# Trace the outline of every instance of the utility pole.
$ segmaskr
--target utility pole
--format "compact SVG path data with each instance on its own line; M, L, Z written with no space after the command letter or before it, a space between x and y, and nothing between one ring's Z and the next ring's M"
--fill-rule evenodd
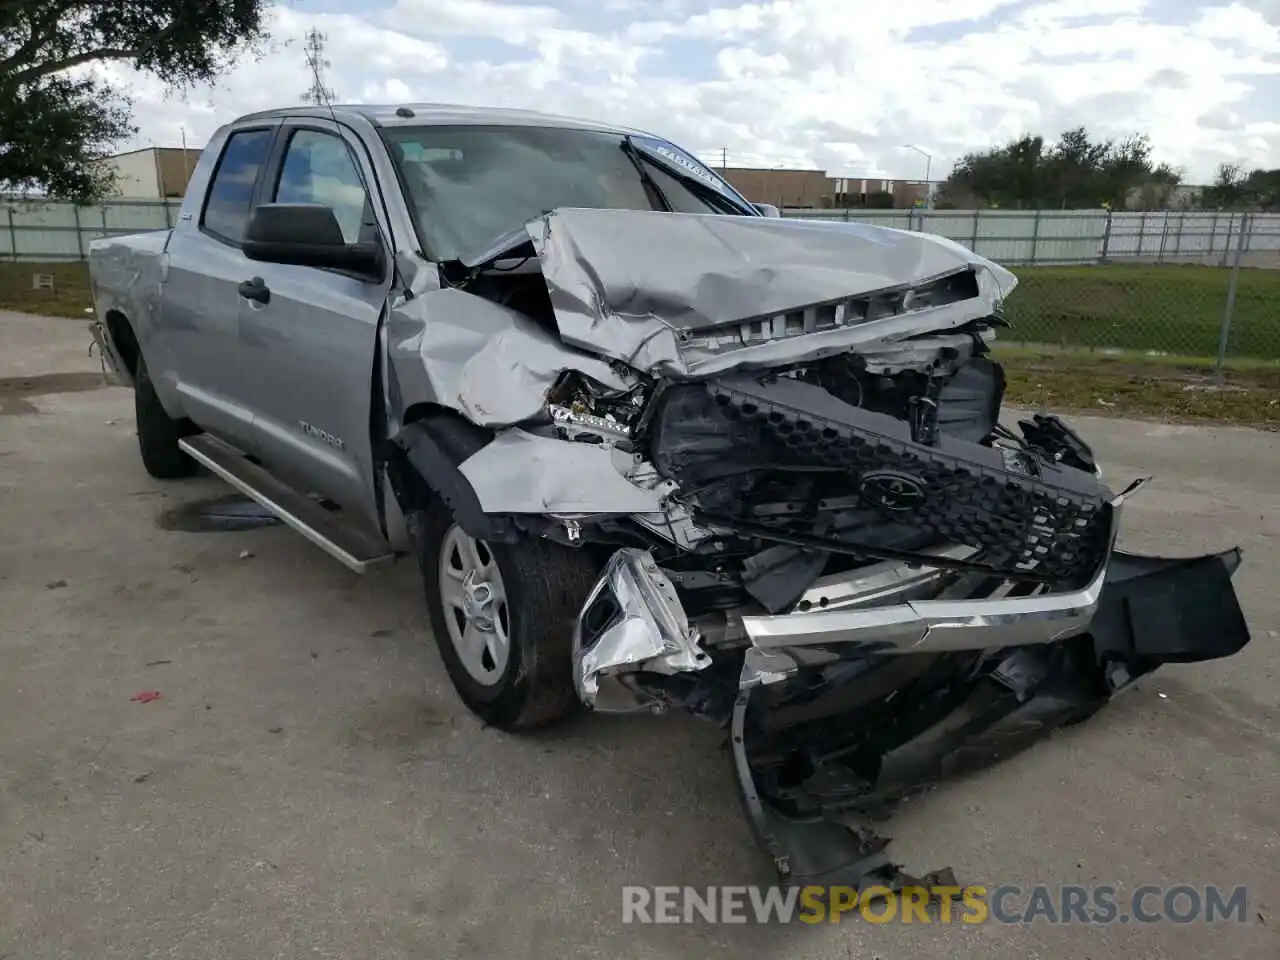
M335 97L334 91L324 84L324 70L332 65L324 56L324 46L328 37L313 28L306 35L304 51L307 64L312 76L312 85L302 96L304 102L325 106L332 104Z
M932 208L932 198L933 192L931 178L931 154L917 146L912 144L904 144L903 146L916 152L926 159L925 183L926 189L926 193L925 204L926 208Z
M727 146L722 147L722 170L727 169Z

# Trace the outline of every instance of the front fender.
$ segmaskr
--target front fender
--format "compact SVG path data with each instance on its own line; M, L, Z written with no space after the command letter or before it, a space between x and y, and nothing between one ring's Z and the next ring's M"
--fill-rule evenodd
M488 428L506 427L538 417L544 412L548 391L565 372L573 370L613 389L627 390L635 381L620 375L604 359L564 346L554 335L520 312L454 288L426 291L391 307L387 328L390 415L397 422L415 405L427 402L460 413L467 421Z

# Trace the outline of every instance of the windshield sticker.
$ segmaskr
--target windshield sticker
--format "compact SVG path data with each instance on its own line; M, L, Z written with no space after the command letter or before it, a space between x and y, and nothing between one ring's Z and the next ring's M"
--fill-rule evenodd
M632 138L638 145L691 175L722 193L733 194L727 187L724 181L686 154L661 141L637 138Z

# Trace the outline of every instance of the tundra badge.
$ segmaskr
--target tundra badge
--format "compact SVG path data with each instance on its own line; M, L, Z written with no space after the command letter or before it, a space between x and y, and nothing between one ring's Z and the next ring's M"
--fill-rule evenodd
M305 421L299 420L298 422L301 429L307 435L318 439L339 450L344 450L345 445L342 439Z

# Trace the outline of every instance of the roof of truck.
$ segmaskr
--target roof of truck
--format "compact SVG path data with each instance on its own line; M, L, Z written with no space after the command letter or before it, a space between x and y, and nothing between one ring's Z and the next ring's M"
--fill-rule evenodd
M236 122L253 119L306 116L320 118L360 116L375 124L389 127L401 125L447 125L470 124L523 126L545 126L653 136L643 131L612 124L515 108L485 107L435 103L402 103L398 104L335 104L331 106L303 105L273 109L241 117Z

